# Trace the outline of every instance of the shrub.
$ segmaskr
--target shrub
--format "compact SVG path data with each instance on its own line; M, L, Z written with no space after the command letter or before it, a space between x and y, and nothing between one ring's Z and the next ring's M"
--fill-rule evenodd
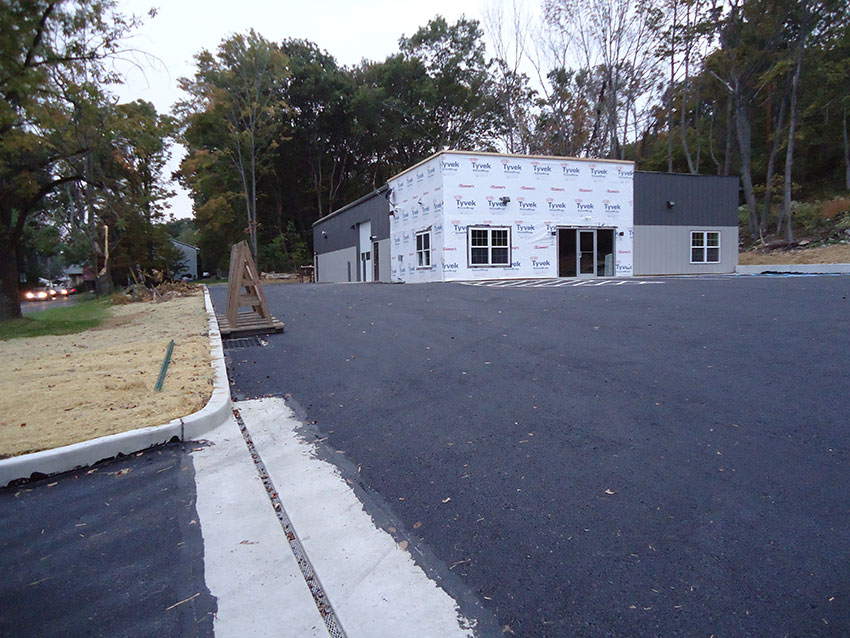
M850 213L850 197L836 197L831 200L822 203L821 208L821 213L824 218L828 219L832 219L842 215Z

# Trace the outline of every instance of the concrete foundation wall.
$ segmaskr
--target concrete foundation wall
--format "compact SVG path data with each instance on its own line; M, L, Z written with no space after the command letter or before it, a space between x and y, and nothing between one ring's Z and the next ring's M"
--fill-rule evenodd
M636 225L634 229L634 270L636 275L731 273L736 271L738 256L738 227L700 226L660 226ZM720 231L720 263L690 263L690 231Z
M333 283L353 281L357 281L357 251L355 246L317 255L316 259L317 263L318 274L317 281L325 283ZM389 252L389 246L387 246L387 252Z

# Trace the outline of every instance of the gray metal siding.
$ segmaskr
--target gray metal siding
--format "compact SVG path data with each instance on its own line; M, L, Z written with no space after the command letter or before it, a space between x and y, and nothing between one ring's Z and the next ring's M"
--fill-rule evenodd
M391 282L391 242L389 238L378 241L379 247L379 262L378 266L379 270L379 281L384 282Z
M634 226L700 226L729 227L738 225L738 177L732 177L642 172L637 171L634 178ZM675 203L668 208L667 201Z
M357 224L371 220L371 232L378 240L389 239L389 204L382 193L375 193L370 197L344 210L317 222L313 227L314 251L320 255L351 247L358 247L358 235Z
M333 283L353 281L357 281L357 268L358 262L356 249L352 246L344 249L328 253L317 255L316 262L318 273L317 281L324 283Z
M683 274L724 273L735 272L738 260L738 226L634 226L634 275L660 275ZM720 263L690 264L690 233L692 231L720 231Z

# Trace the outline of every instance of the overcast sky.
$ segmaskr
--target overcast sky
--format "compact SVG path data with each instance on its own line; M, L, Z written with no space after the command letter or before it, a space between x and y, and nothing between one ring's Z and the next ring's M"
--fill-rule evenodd
M355 65L363 59L382 60L398 50L398 39L403 35L410 35L439 13L452 23L462 15L481 20L488 0L429 0L425 3L400 0L235 0L176 0L153 2L142 0L124 0L120 3L123 13L143 16L144 24L130 41L129 46L156 57L136 55L135 60L141 69L129 63L121 65L128 81L116 91L123 102L143 99L152 102L160 112L168 112L173 104L182 97L177 87L177 78L193 75L193 56L202 49L214 50L224 37L253 28L269 40L280 41L286 38L298 38L312 40L345 65ZM171 200L171 212L177 217L191 217L191 202L184 192ZM176 169L183 154L183 148L174 148L171 170ZM152 6L159 9L153 19L146 15Z

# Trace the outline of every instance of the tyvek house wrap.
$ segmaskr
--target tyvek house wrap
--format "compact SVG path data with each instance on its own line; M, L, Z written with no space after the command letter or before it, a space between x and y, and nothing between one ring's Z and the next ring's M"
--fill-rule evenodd
M557 228L609 228L615 230L615 276L631 276L633 272L633 163L608 161L466 153L443 151L389 180L392 215L390 219L391 256L391 277L393 281L413 282L507 278L558 277ZM467 233L470 226L510 227L510 265L481 267L469 265ZM431 230L431 267L417 267L416 232Z

